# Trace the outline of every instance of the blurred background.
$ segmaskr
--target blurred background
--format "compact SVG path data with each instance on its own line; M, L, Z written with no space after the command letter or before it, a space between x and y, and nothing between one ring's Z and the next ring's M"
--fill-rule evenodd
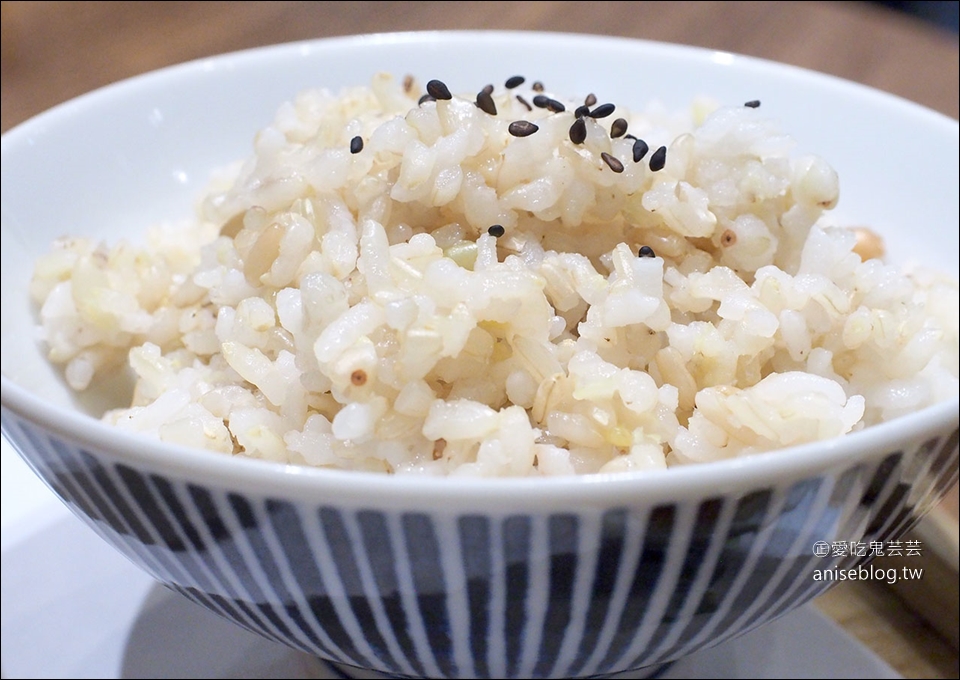
M876 0L874 3L908 15L917 17L934 25L956 33L958 32L958 10L960 10L960 4L954 0L902 0Z
M116 80L182 61L260 45L363 32L429 29L516 29L584 32L684 43L782 61L868 84L936 109L954 118L958 116L957 2L543 2L181 2L18 2L2 1L2 131L64 100Z
M169 65L231 51L284 42L370 32L448 29L493 29L559 31L610 35L679 43L759 57L831 74L897 95L956 119L960 115L957 2L583 2L572 2L287 2L2 2L2 77L0 81L0 129L6 130L51 107L104 85ZM929 577L892 588L881 582L847 582L816 600L816 606L906 677L958 678L958 562L957 487L943 505L916 529L925 547L922 566Z

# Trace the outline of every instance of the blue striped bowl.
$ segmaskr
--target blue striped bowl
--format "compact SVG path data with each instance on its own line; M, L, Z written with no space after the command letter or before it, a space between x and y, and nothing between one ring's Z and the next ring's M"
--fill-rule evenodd
M956 271L957 205L941 198L956 192L957 124L918 107L853 85L763 62L686 48L596 37L490 33L433 33L339 39L266 49L186 65L107 88L52 110L3 136L3 330L2 431L38 476L107 542L167 587L253 632L349 668L407 677L583 677L652 668L744 633L810 600L832 584L814 574L866 565L870 555L834 546L885 543L900 536L937 502L958 476L958 400L838 439L747 458L640 475L504 480L420 479L299 468L178 448L111 429L91 416L103 405L70 396L26 330L34 323L25 288L35 259L61 231L64 205L72 210L71 230L115 238L125 226L171 218L170 205L188 207L212 168L246 155L250 133L271 117L275 106L325 73L331 87L364 80L367 66L413 72L453 70L469 83L515 73L518 62L533 75L589 92L588 81L609 91L643 63L648 89L685 104L707 81L743 100L771 91L791 102L828 95L835 111L871 108L873 123L905 126L933 156L943 182L909 178L910 170L868 157L886 151L849 144L851 121L839 113L834 125L811 124L808 108L784 109L785 126L833 150L843 172L868 175L852 184L853 205L867 220L891 214L916 228L893 244L908 254L935 235L925 261ZM874 182L896 181L912 200L873 206ZM463 60L437 65L437 53L456 45ZM235 96L254 87L260 96L248 106L237 106ZM605 68L585 74L573 65L603 62ZM78 169L65 182L59 168Z
M585 677L661 664L744 633L801 605L832 585L813 574L865 564L869 557L852 548L823 556L818 545L883 543L903 535L958 478L957 406L940 408L834 442L729 462L633 477L481 481L423 480L297 469L182 450L107 431L77 416L47 422L35 416L45 408L4 382L3 432L36 472L98 534L165 585L249 630L339 664L406 677Z

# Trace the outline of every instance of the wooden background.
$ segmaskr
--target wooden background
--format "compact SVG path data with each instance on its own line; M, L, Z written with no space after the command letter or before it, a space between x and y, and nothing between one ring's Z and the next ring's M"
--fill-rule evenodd
M829 73L899 95L957 119L958 115L958 44L956 35L922 22L863 2L580 2L2 2L2 76L0 90L2 132L60 102L121 79L175 63L244 48L321 37L385 31L439 29L523 29L603 34L681 43L761 57ZM926 568L928 577L914 591L894 590L877 583L843 583L817 600L816 605L907 677L957 678L957 488L928 523L947 545L943 561L927 549L921 561L909 565Z

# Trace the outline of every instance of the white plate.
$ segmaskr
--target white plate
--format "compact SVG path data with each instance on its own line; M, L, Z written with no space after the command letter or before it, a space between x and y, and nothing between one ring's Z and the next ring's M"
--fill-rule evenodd
M309 657L243 630L162 587L111 548L71 513L41 484L4 438L2 442L2 625L0 631L2 678L21 678L343 678L335 670ZM851 678L896 678L900 676L870 651L808 605L742 637L685 658L657 677L667 678L834 678L840 672Z

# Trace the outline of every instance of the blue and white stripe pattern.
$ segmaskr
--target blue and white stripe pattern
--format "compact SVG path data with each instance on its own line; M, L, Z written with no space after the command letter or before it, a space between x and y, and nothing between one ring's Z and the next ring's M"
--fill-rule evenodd
M815 597L830 584L811 579L814 569L855 567L863 557L816 557L811 548L817 540L885 541L902 534L957 480L958 432L929 440L911 450L895 450L831 473L729 496L721 494L653 506L570 508L561 512L503 514L384 508L372 497L368 507L350 508L257 496L140 470L75 446L4 410L3 431L43 480L105 539L156 578L196 602L250 630L303 651L343 664L404 677L587 677L660 664L739 635Z

